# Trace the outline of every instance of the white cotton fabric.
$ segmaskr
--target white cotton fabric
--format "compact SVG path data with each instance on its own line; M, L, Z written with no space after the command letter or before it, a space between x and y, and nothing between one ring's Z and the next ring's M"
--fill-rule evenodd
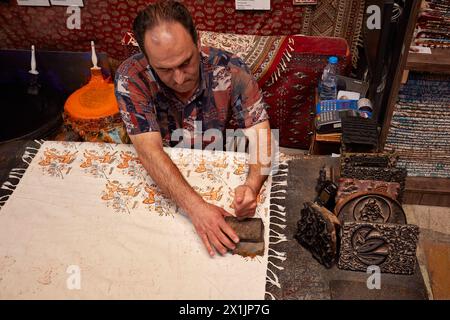
M14 192L0 211L0 299L264 299L266 282L269 228L270 177L263 189L256 214L264 221L266 250L264 257L246 258L232 254L210 257L188 218L178 210L172 202L162 197L141 165L134 160L125 160L136 156L134 148L128 145L56 142L44 142ZM247 171L246 154L179 149L165 149L189 182L210 202L223 207L230 212L234 188L245 181Z

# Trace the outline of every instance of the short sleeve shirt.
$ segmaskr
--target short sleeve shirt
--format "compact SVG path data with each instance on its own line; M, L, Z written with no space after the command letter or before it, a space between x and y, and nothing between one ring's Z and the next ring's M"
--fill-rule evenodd
M172 146L176 141L172 141L172 133L177 129L186 129L194 134L199 132L199 124L202 133L209 129L217 129L224 133L225 129L247 128L264 121L268 120L267 105L263 100L262 93L255 79L243 61L237 56L222 50L210 47L202 47L200 63L200 84L191 98L185 103L181 102L169 87L165 85L149 65L147 60L141 52L125 60L117 70L115 78L115 93L122 118L127 130L128 134L132 135L154 131L160 131L164 146Z

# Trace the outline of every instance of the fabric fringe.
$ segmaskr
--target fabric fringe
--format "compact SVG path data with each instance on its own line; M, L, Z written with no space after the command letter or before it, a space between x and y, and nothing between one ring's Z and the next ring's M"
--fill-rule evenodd
M282 73L284 73L288 70L287 64L291 61L292 57L291 52L295 51L294 50L295 41L293 37L289 37L288 40L288 44L285 50L283 51L281 60L279 62L277 68L272 74L270 80L267 84L267 86L271 86L281 78Z
M364 39L362 29L363 31L363 22L365 14L365 1L362 1L360 5L359 11L357 17L356 29L354 37L356 38L356 42L354 41L352 45L351 50L352 67L356 69L358 64L359 54L359 47L363 47L364 45Z
M21 158L23 163L22 166L24 167L17 168L13 168L10 172L7 179L0 187L1 189L6 191L2 192L7 194L0 196L0 210L6 203L13 192L14 192L25 173L28 167L38 152L40 148L45 141L43 140L33 140L37 144L37 148L31 147L26 147L24 153Z
M285 252L281 252L275 249L277 244L288 241L284 231L286 227L286 205L288 170L288 163L285 161L278 163L272 170L272 184L270 194L270 224L268 252L269 252L266 280L266 299L276 300L274 294L269 290L274 286L281 289L281 287L277 274L277 271L285 269L279 265L287 259Z

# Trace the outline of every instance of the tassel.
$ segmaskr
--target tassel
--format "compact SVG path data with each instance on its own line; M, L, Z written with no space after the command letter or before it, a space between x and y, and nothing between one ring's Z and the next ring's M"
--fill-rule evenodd
M273 209L269 210L273 213L276 213L281 215L284 216L286 215L286 211L281 211ZM281 198L284 199L286 198Z
M14 173L10 173L12 174L9 174L8 178L11 179L16 179L20 180L22 177L22 175L18 175Z
M271 218L275 219L275 218L285 223L286 221L286 219L275 215L272 215Z
M287 190L283 189L279 189L281 190L275 190L271 191L271 194L282 193L287 193Z
M280 256L284 256L282 257L286 256L286 252L281 252L277 251L272 248L269 248L269 251L271 251L277 255Z
M284 270L284 268L276 265L272 262L270 261L267 262L279 270Z
M11 181L7 181L5 182L4 182L3 186L11 187L15 189L17 186L17 184L15 184L15 185L10 182Z
M279 210L284 211L286 210L286 207L282 206L278 204L271 204L270 206L272 207L273 206L278 208Z
M270 245L274 245L279 244L279 243L289 241L286 239L281 239L277 241L269 241L269 243Z
M268 235L271 237L286 238L284 235L271 229L270 232L271 230L274 234L275 232L275 235Z
M274 294L269 293L271 292L266 291L265 294L270 296L272 300L276 300L276 298L272 295Z
M266 275L266 280L273 285L281 289L277 275L268 267L267 270L272 274L273 278L274 279L270 278L269 274Z
M1 189L7 190L10 191L14 191L15 189L16 188L11 188L11 187L5 184L4 183L1 187Z
M270 223L272 227L272 225L273 225L277 226L282 229L285 229L286 227L286 225L279 224L277 223L272 222Z
M287 259L286 257L273 255L268 255L269 258L277 259L283 262Z

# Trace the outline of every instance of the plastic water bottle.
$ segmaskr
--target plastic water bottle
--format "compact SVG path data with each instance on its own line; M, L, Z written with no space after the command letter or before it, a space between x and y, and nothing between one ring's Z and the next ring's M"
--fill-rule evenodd
M338 57L333 56L328 59L328 63L323 72L321 80L320 91L320 100L335 100L337 97L337 79L336 77L337 73L337 69Z

